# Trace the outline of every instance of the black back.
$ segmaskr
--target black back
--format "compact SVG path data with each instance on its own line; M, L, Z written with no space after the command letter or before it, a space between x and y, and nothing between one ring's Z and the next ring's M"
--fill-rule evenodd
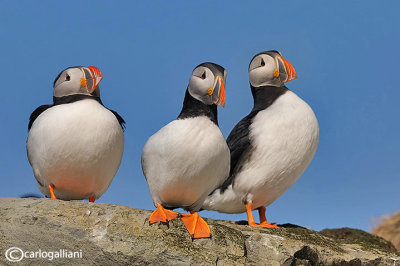
M227 143L231 153L231 165L229 177L227 179L220 188L222 193L227 189L230 184L233 184L236 173L240 171L240 167L243 161L250 156L249 151L251 150L252 146L249 136L250 130L250 126L254 117L261 111L272 105L277 98L289 90L285 86L279 87L269 86L255 87L251 86L254 102L254 106L249 115L243 118L232 130L227 139Z
M100 98L96 96L92 95L88 95L74 94L75 95L71 95L60 97L53 97L53 104L51 105L43 105L34 110L30 116L29 121L28 127L28 131L30 130L34 122L38 116L46 110L54 106L62 104L66 104L75 102L80 100L87 99L93 99L97 101L107 109L113 113L117 119L120 125L123 130L125 129L125 122L123 118L115 111L107 108L103 104Z
M209 119L217 125L218 125L217 109L217 105L213 104L211 105L207 105L191 96L187 88L183 104L182 110L177 119L182 119L201 116L205 116L209 118Z

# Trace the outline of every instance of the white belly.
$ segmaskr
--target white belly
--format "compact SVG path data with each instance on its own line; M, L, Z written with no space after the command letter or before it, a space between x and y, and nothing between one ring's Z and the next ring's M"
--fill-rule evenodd
M114 115L95 100L85 99L73 103L57 105L43 112L35 121L29 133L27 143L28 158L38 182L42 184L38 188L49 197L48 184L54 184L56 196L61 199L83 199L92 196L99 198L108 188L120 165L124 146L124 138L122 129Z
M142 157L142 165L143 171L148 183L153 201L155 205L159 204L170 207L181 207L195 211L199 210L204 200L211 191L225 180L229 173L230 159L229 149L223 136L219 128L206 117L198 117L173 121L154 134L147 142L143 150Z
M319 136L318 122L312 110L307 104L291 91L287 91L284 95L280 96L272 105L255 116L250 127L250 138L252 147L246 160L241 162L242 168L236 175L233 185L220 195L218 191L208 198L204 208L233 213L245 212L245 202L253 202L253 208L269 205L285 192L303 173L311 161L317 148Z
M233 189L243 200L252 201L255 208L262 206L268 206L286 191L300 176L305 170L311 161L315 153L318 143L319 134L318 123L312 109L303 101L289 90L283 95L270 107L258 113L254 119L250 129L250 138L254 148L251 154L249 161L243 165L242 171L236 176Z

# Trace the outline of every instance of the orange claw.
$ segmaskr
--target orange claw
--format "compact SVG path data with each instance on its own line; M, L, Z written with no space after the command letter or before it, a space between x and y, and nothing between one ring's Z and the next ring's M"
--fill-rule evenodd
M90 196L89 198L89 202L90 202L94 203L96 198L94 197L96 196Z
M260 219L260 224L256 224L252 213L252 204L250 203L245 205L246 207L247 214L248 218L248 222L249 226L256 227L276 228L279 228L276 224L268 223L265 215L265 207L262 207L258 208L259 215Z
M201 218L197 212L195 212L191 214L184 214L180 217L185 226L188 232L189 232L193 239L204 238L210 238L211 236L211 231L207 223Z
M50 192L50 194L52 199L57 199L54 193L54 186L55 185L52 184L48 185L48 188Z
M157 208L156 209L151 215L149 219L149 223L150 225L157 222L161 222L166 223L171 220L177 218L179 215L179 213L169 210L165 209L159 204L157 204Z

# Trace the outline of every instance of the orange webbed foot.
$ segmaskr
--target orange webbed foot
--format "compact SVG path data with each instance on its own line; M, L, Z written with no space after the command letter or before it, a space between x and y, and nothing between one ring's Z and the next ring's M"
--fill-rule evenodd
M61 200L59 199L55 196L54 190L54 186L55 185L51 184L47 186L49 187L48 188L51 196L51 199L54 199Z
M191 235L193 239L206 238L210 238L211 236L211 231L207 223L201 218L197 212L195 212L191 214L182 214L181 219L190 235Z
M90 196L89 198L89 202L94 203L96 198L94 197L96 196Z
M269 223L266 221L262 222L257 226L268 228L274 228L279 229L279 228L276 224L272 223Z
M254 227L274 228L278 229L279 228L276 224L270 223L267 222L265 214L265 207L262 207L258 208L260 219L260 224L257 224L254 220L252 212L252 204L250 203L248 204L246 204L246 209L248 218L248 222L249 226Z
M171 220L177 218L179 215L179 213L169 210L165 209L159 204L158 203L156 210L154 210L149 219L149 223L150 225L154 223L159 222L167 223Z
M278 229L279 228L276 224L272 223L268 223L267 221L264 221L259 224L258 224L253 221L254 222L249 221L249 226L254 227L259 227L270 228L274 228Z

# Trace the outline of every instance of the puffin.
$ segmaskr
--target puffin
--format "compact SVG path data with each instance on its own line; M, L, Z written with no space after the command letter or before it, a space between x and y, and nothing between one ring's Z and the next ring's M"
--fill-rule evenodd
M99 69L93 66L74 66L63 70L55 79L53 85L53 104L43 105L34 110L29 119L27 145L27 156L40 190L46 197L63 200L73 200L88 199L92 203L97 199L107 190L117 171L121 162L124 148L124 132L125 121L118 113L105 107L101 101L99 83L103 76Z
M207 223L199 216L198 212L207 196L228 177L230 164L230 152L225 139L218 125L217 105L224 107L225 103L225 85L227 72L222 66L209 62L198 65L193 71L186 91L181 111L177 118L163 127L148 139L142 151L141 162L143 173L147 181L153 202L156 208L149 218L149 225L159 222L165 223L179 216L183 222L192 239L211 237L211 232ZM181 208L191 213L182 215L171 210Z
M238 213L247 212L248 225L272 228L279 228L276 224L268 222L265 214L266 208L286 191L303 173L313 158L318 145L319 135L319 129L318 122L314 113L310 106L285 86L285 83L298 77L292 65L285 59L279 51L272 50L256 54L251 60L248 71L251 90L254 101L253 109L233 129L227 138L227 142L230 150L231 163L229 177L207 197L202 208L225 213ZM252 211L258 209L260 221L259 225L255 222Z

